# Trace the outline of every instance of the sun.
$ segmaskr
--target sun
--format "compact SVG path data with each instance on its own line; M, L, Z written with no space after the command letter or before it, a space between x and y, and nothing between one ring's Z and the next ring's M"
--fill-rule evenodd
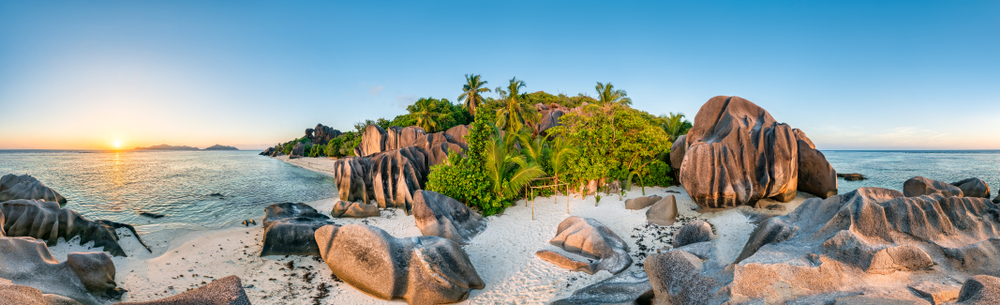
M121 148L121 141L116 139L117 140L114 140L112 144L113 144L114 148L119 149Z

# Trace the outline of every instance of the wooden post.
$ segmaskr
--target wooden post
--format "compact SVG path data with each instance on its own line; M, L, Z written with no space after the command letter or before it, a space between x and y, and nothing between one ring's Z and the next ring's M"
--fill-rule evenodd
M533 201L534 203L533 196L533 188L531 189L532 193L531 207L532 219L533 220L535 219L534 214L534 206Z

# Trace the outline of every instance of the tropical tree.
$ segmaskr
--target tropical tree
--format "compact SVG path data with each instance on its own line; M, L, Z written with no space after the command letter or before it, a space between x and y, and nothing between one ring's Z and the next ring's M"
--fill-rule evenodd
M431 98L421 98L412 105L408 106L407 109L410 113L412 117L416 122L416 126L423 128L426 132L436 132L441 127L446 126L451 118L451 109L444 109L451 104L445 100L438 100Z
M475 117L476 108L482 104L484 100L480 93L485 92L490 92L490 88L482 88L489 82L481 80L480 75L472 74L466 74L465 76L467 83L463 87L463 93L458 98L458 102L464 102L465 107L468 108L470 113Z
M536 124L539 120L537 112L534 108L525 104L521 101L526 100L525 95L520 93L521 89L526 87L524 81L515 79L517 77L511 79L507 89L497 88L497 91L500 95L503 101L503 105L497 111L497 126L506 131L511 132L517 132L526 125L531 125Z
M631 106L632 102L630 98L627 97L626 91L619 89L616 90L610 82L605 84L598 82L595 88L597 92L597 103L602 106L609 105Z
M573 158L579 155L579 149L572 141L565 137L555 137L555 138L550 144L549 162L554 174L553 176L556 184L560 183L559 182L560 173L564 172L569 170L568 162Z
M514 140L517 136L512 133L501 133L500 129L495 127L493 138L486 142L484 154L485 161L483 165L486 176L493 186L493 192L495 196L508 199L515 198L520 191L534 179L545 174L539 165L534 162L527 162L523 156L517 153L513 146Z
M684 120L685 115L680 113L671 113L667 116L661 116L662 123L661 126L667 134L671 142L676 141L681 135L685 135L692 127L691 122Z

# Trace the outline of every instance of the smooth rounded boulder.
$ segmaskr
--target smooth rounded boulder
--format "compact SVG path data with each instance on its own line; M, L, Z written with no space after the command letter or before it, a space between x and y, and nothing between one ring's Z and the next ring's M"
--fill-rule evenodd
M41 182L35 178L29 175L19 175L8 174L0 177L0 202L18 199L37 200L56 202L64 206L68 201L55 190L46 186Z
M783 202L789 202L795 197L798 186L798 144L792 128L788 124L779 123L764 109L749 101L739 97L718 96L711 99L701 107L694 120L694 124L685 138L687 144L680 170L679 180L697 205L707 208L727 208L742 205L755 205L758 200L768 198Z
M315 230L325 225L333 224L328 216L319 213L314 207L301 203L286 203L274 203L265 208L265 217L263 221L264 233L262 250L259 256L276 255L320 255L314 236Z
M12 284L27 286L37 289L44 294L53 294L71 299L82 304L105 304L120 297L123 292L115 283L115 267L109 255L103 252L77 252L68 254L66 261L60 263L53 258L51 253L43 242L29 237L0 237L0 278L11 280Z
M904 196L909 197L914 197L926 195L937 194L947 197L964 197L963 193L961 189L953 185L919 176L917 176L904 182L903 191Z
M215 280L203 286L172 296L161 299L141 302L126 302L118 303L121 305L175 305L188 304L211 305L251 305L242 284L240 278L234 275L231 275L226 277Z
M423 235L443 237L454 241L460 244L467 244L477 235L486 229L487 225L486 221L477 213L464 204L450 197L431 191L421 190L416 192L414 196L413 213L416 224Z
M672 244L674 248L678 248L690 244L709 241L713 240L714 238L710 224L701 220L697 220L686 224L679 229L674 235L673 242Z
M824 154L816 149L812 141L800 129L794 129L793 131L797 140L798 158L798 190L812 194L824 199L837 194L838 190L838 186L837 173L826 159Z
M991 194L991 190L988 184L984 181L978 178L970 178L955 182L950 184L957 187L962 191L964 197L972 197L985 198L989 199Z
M669 226L674 223L678 213L676 202L674 195L667 195L655 203L647 210L646 214L647 222L663 226Z
M550 240L551 244L568 252L578 254L588 258L597 259L581 264L573 264L574 260L557 253L545 250L536 252L537 257L565 268L570 266L577 267L573 271L581 271L592 274L600 270L607 270L615 275L632 265L632 258L628 255L629 249L628 245L621 238L607 227L595 219L572 216L567 218L558 225L556 237Z
M411 304L438 304L459 302L468 298L470 289L483 289L485 285L460 245L450 240L434 236L424 236L408 238L395 238L377 227L351 224L340 227L329 225L316 230L315 238L320 247L321 256L335 275L346 283L368 294L384 300L404 299Z
M373 204L366 204L358 202L353 202L338 200L333 206L331 213L331 216L335 218L358 218L377 217L381 214L377 205Z
M655 195L649 195L651 196L646 196L635 198L625 200L625 209L636 210L642 209L652 205L661 199L662 197Z

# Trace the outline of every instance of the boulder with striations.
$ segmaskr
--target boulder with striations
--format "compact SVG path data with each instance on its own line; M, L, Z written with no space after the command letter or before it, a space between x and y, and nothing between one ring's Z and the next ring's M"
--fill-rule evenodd
M358 202L353 202L338 200L333 206L331 213L331 216L335 218L342 218L346 217L351 218L358 218L377 217L381 215L378 205L373 204L369 204Z
M4 231L7 236L23 236L32 237L44 240L49 245L56 245L59 238L70 240L75 237L80 237L80 244L94 242L94 247L100 247L115 256L127 256L118 242L119 238L116 232L117 228L126 228L131 231L138 241L149 250L132 226L103 220L91 221L84 218L73 210L60 208L58 203L46 201L30 200L13 200L0 203L0 210L6 219L3 223Z
M573 271L581 271L592 274L600 270L606 270L614 274L621 272L632 264L632 260L628 253L629 249L628 244L607 227L595 219L572 216L567 218L558 225L556 237L550 240L550 244L554 245L568 252L579 254L585 257L596 259L586 263L573 260L561 254L552 251L544 250L536 252L537 257Z
M961 189L953 185L919 176L904 181L903 192L904 196L909 197L914 197L934 194L936 193L946 197L954 196L961 197L964 195Z
M826 159L823 153L816 149L812 141L799 129L792 129L797 140L798 160L798 190L819 196L824 199L837 194L838 190L838 186L837 173Z
M290 160L291 159L295 159L304 157L306 152L305 151L305 145L301 142L299 142L294 145L289 155Z
M676 171L680 170L684 159L687 146L687 134L678 137L674 142L671 147L669 156L671 164L671 168Z
M82 304L106 304L121 297L123 292L115 283L115 267L109 255L102 252L70 253L65 261L60 263L53 258L45 243L29 237L0 237L0 278L9 280L14 284L35 288L44 294L64 297ZM58 297L46 297L46 299L63 299Z
M309 141L318 145L326 145L330 140L339 136L342 134L339 130L320 124L317 124L315 128L307 128L305 131L305 136Z
M477 235L487 228L487 222L477 213L464 204L452 198L432 191L420 190L415 193L412 211L415 219L416 224L424 236L437 236L449 239L461 244L467 244Z
M798 144L792 128L786 124L779 123L764 109L751 102L739 97L718 96L711 99L702 106L695 118L693 126L685 138L687 144L679 174L680 182L698 205L707 208L726 208L741 205L754 205L760 199L770 198L786 203L795 197L798 186Z
M226 277L214 280L206 285L172 296L161 299L141 302L123 302L118 304L125 305L175 305L188 304L211 305L251 305L242 284L240 278L234 275L231 275Z
M334 180L337 185L340 199L346 201L367 203L374 198L374 190L371 186L372 182L370 174L371 162L370 158L356 157L348 157L335 160L333 166Z
M430 165L439 164L445 160L449 152L454 151L463 155L467 145L464 137L468 132L468 125L455 126L445 131L434 133L427 133L421 128L414 126L402 128L395 126L384 129L375 125L369 125L364 130L361 141L355 149L355 155L367 157L383 152L409 147L418 147L423 149Z
M320 255L314 236L315 230L325 225L332 224L329 217L320 213L312 207L306 204L285 202L272 204L265 208L265 217L263 221L264 233L262 250L259 256L276 255Z
M403 209L409 215L413 202L413 194L418 190L422 189L429 173L429 166L425 151L421 148L412 146L385 152L369 157L371 161L370 174L374 199L383 208L395 207Z
M458 302L467 299L471 289L483 289L485 285L461 246L453 241L435 236L425 236L406 238L396 238L381 229L370 226L351 224L340 227L329 225L316 230L315 238L320 247L321 256L337 278L368 294L384 300L404 299L411 304L437 304Z
M68 201L56 191L46 186L35 178L29 175L18 175L8 174L0 177L0 202L18 199L33 199L56 202L63 206Z
M957 187L962 191L963 196L967 197L971 197L990 198L991 190L988 184L984 181L978 178L970 178L955 182L950 184Z

